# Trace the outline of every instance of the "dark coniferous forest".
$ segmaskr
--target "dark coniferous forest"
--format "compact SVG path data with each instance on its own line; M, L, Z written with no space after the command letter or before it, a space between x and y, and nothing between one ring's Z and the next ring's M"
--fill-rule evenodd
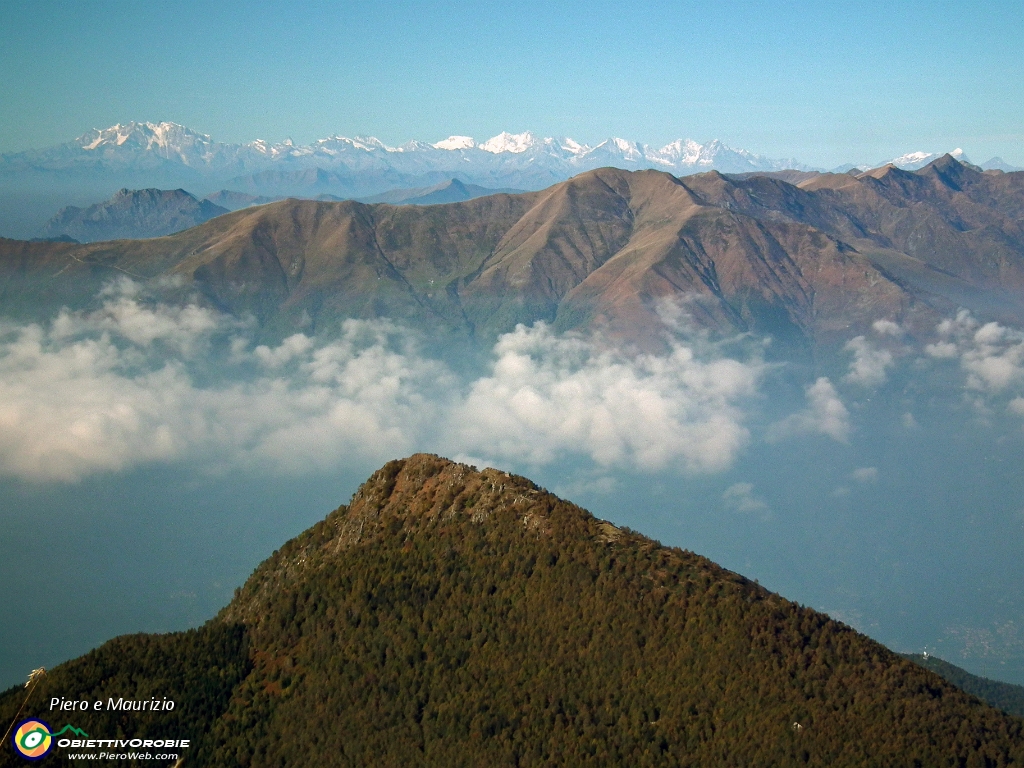
M191 738L183 764L210 766L407 765L861 766L1000 766L1024 763L1024 721L1000 712L828 616L799 606L693 553L669 547L597 519L522 478L491 469L480 471L432 455L388 463L363 485L350 502L283 547L261 565L220 614L200 629L168 635L124 636L51 671L34 691L30 714L45 717L49 698L173 697L174 713L75 713L69 722L97 737ZM0 696L0 716L9 722L25 697L19 687ZM1 764L20 764L7 747ZM42 764L65 760L56 749Z

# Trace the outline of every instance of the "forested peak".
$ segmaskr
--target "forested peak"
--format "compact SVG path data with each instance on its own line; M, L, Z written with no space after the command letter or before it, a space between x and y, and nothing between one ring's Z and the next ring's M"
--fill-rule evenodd
M528 479L491 468L481 470L431 454L420 454L389 462L371 475L356 491L349 504L338 508L323 520L284 545L256 570L219 618L229 621L254 622L263 614L262 607L286 586L304 578L309 572L336 560L341 552L356 546L429 538L432 532L447 534L461 526L511 527L529 531L533 537L551 537L556 525L563 534L572 528L576 534L609 540L621 538L621 531L610 523L597 520L585 510L555 497Z
M1024 721L1002 714L827 616L788 601L692 553L671 548L599 519L522 478L423 454L385 464L345 505L287 544L259 567L217 619L188 634L125 637L50 672L38 697L102 698L114 683L120 696L139 698L153 691L179 699L178 720L109 721L90 711L75 727L147 738L188 733L196 740L190 763L209 766L494 765L650 766L747 765L1007 766L1024 764ZM24 697L15 689L0 698L0 715L12 720Z
M673 572L672 581L678 581L680 568L704 580L730 584L764 597L775 597L746 579L688 551L665 547L646 537L597 518L584 509L558 497L524 477L489 468L481 470L431 454L420 454L389 462L371 475L355 493L349 505L343 506L275 552L254 573L219 616L221 620L259 623L267 605L296 584L306 583L316 570L337 564L343 553L355 547L400 547L406 552L414 546L437 550L441 557L453 538L479 537L491 543L500 538L527 558L541 551L558 553L582 545L628 549L650 561L651 578L659 582Z

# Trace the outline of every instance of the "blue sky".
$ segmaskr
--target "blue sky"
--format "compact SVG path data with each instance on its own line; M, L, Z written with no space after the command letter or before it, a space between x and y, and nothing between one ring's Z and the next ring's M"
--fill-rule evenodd
M568 136L593 143L614 135L659 145L683 136L705 141L713 138L774 157L792 157L821 166L881 160L911 150L939 151L961 146L976 163L997 155L1024 167L1024 4L1017 2L652 2L646 3L464 2L220 2L206 3L66 2L4 0L0 16L0 151L6 152L63 142L93 128L131 120L175 120L224 141L291 138L303 143L332 134L371 134L396 145L412 138L435 141L453 133L485 138L504 130Z

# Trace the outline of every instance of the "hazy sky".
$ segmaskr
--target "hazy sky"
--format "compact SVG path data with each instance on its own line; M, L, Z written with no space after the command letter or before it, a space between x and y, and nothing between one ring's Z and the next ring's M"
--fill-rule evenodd
M619 2L280 2L265 0L202 3L66 2L4 0L0 15L0 152L47 146L117 122L169 120L185 124L225 142L291 138L303 143L332 134L371 134L395 145L413 138L435 141L455 133L485 138L504 130L568 136L594 143L614 134L659 146L682 136L704 141L718 137L730 145L825 166L849 161L872 162L911 150L945 151L961 145L976 163L995 155L1024 166L1024 45L1024 5L1017 0L985 2Z

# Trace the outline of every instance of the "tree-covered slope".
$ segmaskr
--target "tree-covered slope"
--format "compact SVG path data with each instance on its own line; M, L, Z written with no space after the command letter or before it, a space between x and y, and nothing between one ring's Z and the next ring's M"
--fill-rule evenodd
M1024 717L1024 686L1015 685L989 679L972 674L961 668L932 655L916 654L901 654L901 655L940 675L949 682L968 693L1009 714Z
M668 547L602 521L522 479L490 468L481 472L431 455L391 462L372 476L347 505L289 543L262 564L218 617L191 637L245 628L245 676L226 700L218 697L184 764L220 766L407 765L971 766L1024 764L1024 721L1004 715L827 616L793 604L695 554ZM67 685L111 645L56 670L46 685ZM183 653L177 663L192 670L203 650ZM128 644L119 652L124 666L136 663ZM0 699L0 715L8 716L14 697ZM138 673L126 685L145 685L146 674Z
M245 627L219 622L185 632L160 635L131 635L119 637L78 659L63 664L48 673L29 691L19 686L0 694L0 725L5 731L15 718L40 717L58 731L68 723L94 738L127 739L191 739L195 745L208 742L207 732L226 709L232 693L252 668ZM109 700L174 700L175 706L167 712L109 710L107 704ZM0 746L0 766L22 766L28 764L14 753L9 739ZM90 704L87 710L63 711L49 709L52 697ZM66 764L69 750L54 749L38 765ZM192 765L204 765L201 752L191 748ZM93 708L96 701L102 702L100 712ZM108 765L118 762L103 760Z

